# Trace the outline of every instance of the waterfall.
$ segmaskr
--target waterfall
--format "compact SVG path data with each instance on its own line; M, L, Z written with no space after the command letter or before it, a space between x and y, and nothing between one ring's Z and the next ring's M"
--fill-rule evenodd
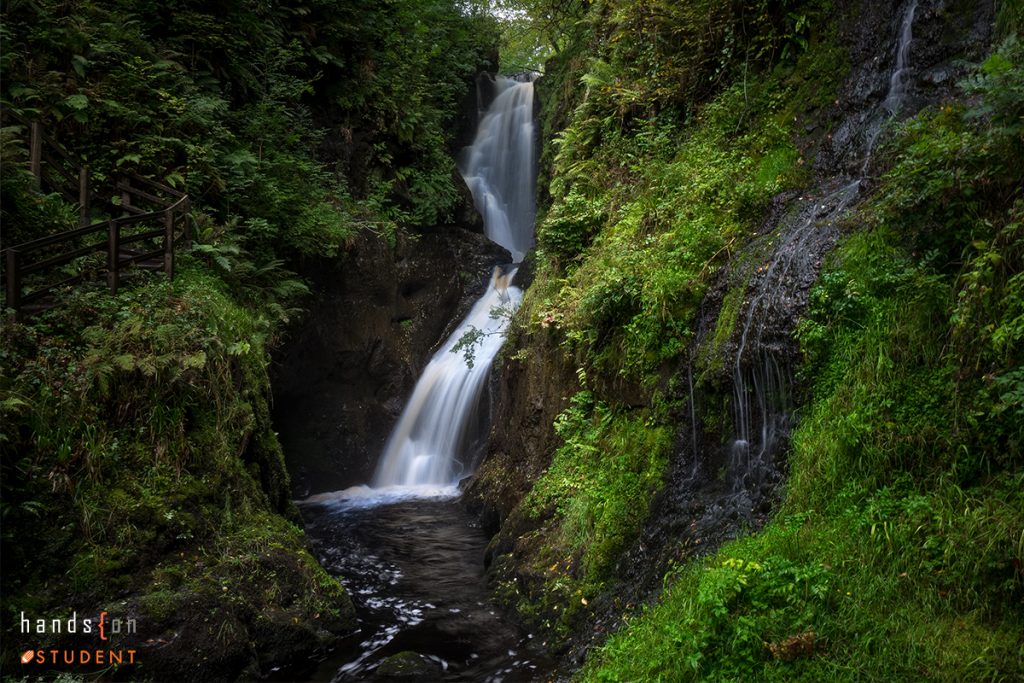
M493 241L509 250L515 262L520 262L533 243L535 213L536 151L533 109L533 83L498 76L495 85L498 94L480 123L474 143L464 152L460 169L473 196L475 205L483 217L486 235Z
M468 473L468 464L461 460L465 445L469 439L477 404L488 375L491 362L503 343L507 316L521 301L522 291L509 284L516 271L504 274L497 267L487 292L476 302L468 315L435 354L419 378L413 393L389 439L374 479L374 487L432 485L447 485ZM471 368L461 353L453 353L452 349L466 333L476 330L481 340L474 350L474 361Z
M818 236L814 228L839 217L858 195L860 179L845 184L820 200L814 199L794 220L790 229L784 232L769 264L760 270L760 279L746 312L733 369L733 410L735 437L730 447L730 468L733 473L733 488L735 493L751 485L760 485L763 472L769 464L776 448L788 434L791 409L788 390L791 380L788 366L763 338L773 316L790 316L799 302L791 290L795 284L806 283L809 275L815 272L816 251L809 243ZM747 370L744 366L744 355L748 345L757 352L757 357Z
M479 421L479 404L492 362L502 345L509 317L522 300L522 291L511 284L517 269L495 269L488 289L428 363L389 438L373 480L373 487L447 486L470 473L469 448ZM516 262L520 262L533 241L534 214L535 154L532 83L499 78L496 84L500 92L480 122L477 138L464 155L464 177L483 216L487 237L511 251ZM474 338L471 363L455 348L467 334Z
M792 411L788 391L791 381L789 367L777 345L763 338L773 322L791 320L801 304L800 289L809 287L815 279L822 249L815 243L826 239L827 230L859 196L862 179L866 173L877 139L884 124L900 111L906 95L912 27L918 0L910 0L902 14L895 46L895 57L885 98L865 118L863 155L859 178L845 178L820 198L809 197L797 212L780 227L770 262L758 269L739 339L733 370L733 400L734 438L728 448L733 492L738 493L760 485L776 449L788 435Z
M867 124L865 136L866 140L864 156L861 166L861 176L866 174L875 146L884 124L900 112L906 96L907 88L906 78L909 70L909 62L910 48L913 37L912 28L917 6L917 0L911 0L904 11L901 22L896 48L896 55L894 67L890 75L888 91L881 105L872 115Z
M912 27L917 5L917 0L912 0L905 11L901 24L900 35L897 45L897 50L895 66L890 78L889 90L882 106L891 114L898 113L906 92L906 86L905 79L908 68L910 45L912 40Z

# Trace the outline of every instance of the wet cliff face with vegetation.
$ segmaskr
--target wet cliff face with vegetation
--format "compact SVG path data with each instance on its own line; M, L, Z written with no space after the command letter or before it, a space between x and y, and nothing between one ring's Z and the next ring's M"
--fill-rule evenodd
M496 43L493 19L464 13L452 2L367 3L317 0L281 3L5 2L2 19L3 110L43 123L46 132L89 168L95 188L112 195L111 181L121 172L136 172L190 193L196 242L190 253L179 253L175 281L142 272L126 278L120 294L111 297L99 282L59 294L57 307L16 324L5 317L0 384L2 417L3 667L5 674L30 674L16 661L26 647L90 645L80 636L22 634L18 617L97 619L99 612L137 619L137 631L117 644L138 649L141 663L119 675L206 679L253 678L284 667L297 675L312 657L355 627L352 605L342 586L311 557L292 501L290 478L271 416L270 356L321 295L317 273L358 257L366 269L395 260L395 248L459 222L473 228L451 151L477 73L491 66ZM27 170L27 130L5 114L3 131L3 247L74 227L78 212L55 194L37 194ZM475 240L452 235L448 251L471 251ZM462 282L450 265L445 269L456 299Z
M468 492L496 533L487 555L496 592L591 680L794 678L1014 678L1021 675L1019 635L1024 597L1021 436L1021 174L1022 57L1019 10L1011 3L923 2L890 6L859 2L671 3L583 3L538 86L545 128L536 272L501 361L495 424L490 455ZM758 463L736 456L738 402L756 395L758 376L775 383L776 422L754 416L753 434L775 430L776 441ZM913 17L906 93L891 107L897 43L907 13Z

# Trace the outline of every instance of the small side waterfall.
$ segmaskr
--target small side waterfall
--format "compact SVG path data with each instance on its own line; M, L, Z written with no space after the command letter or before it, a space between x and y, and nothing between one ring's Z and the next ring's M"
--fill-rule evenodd
M729 447L732 488L736 494L760 485L777 448L788 436L792 414L792 407L788 389L791 384L790 369L780 348L785 342L765 337L768 329L794 317L803 300L796 293L810 289L816 275L828 229L859 196L861 185L883 126L900 111L906 98L912 28L918 0L910 0L903 11L895 44L895 57L885 98L863 120L863 145L859 151L860 177L846 178L826 188L822 197L808 197L779 229L769 262L758 269L739 337L733 372L733 400L734 438Z
M770 263L759 271L760 278L744 319L733 369L733 409L735 437L730 447L730 468L733 473L733 491L738 492L751 485L757 486L776 449L788 435L791 416L791 403L788 388L791 383L790 372L781 352L764 336L771 322L790 317L801 302L792 292L793 287L809 286L815 272L816 250L809 244L815 236L815 227L835 220L858 196L860 179L845 184L820 199L813 199L793 220L792 227L783 234ZM757 354L755 360L747 359L749 367L744 366L747 347Z
M509 250L515 262L520 262L534 242L536 162L534 123L533 84L499 76L495 83L498 94L480 123L474 143L465 150L461 165L461 171L474 199L475 206L483 217L486 235L493 241Z
M472 463L466 461L478 407L492 361L502 345L508 319L523 298L521 290L511 285L516 268L504 272L498 268L486 293L475 304L468 315L435 354L418 381L412 395L389 439L373 480L373 487L447 486L470 473ZM509 250L518 263L533 243L535 166L536 159L533 117L533 84L500 77L496 81L500 92L480 122L476 140L465 152L464 177L483 216L487 237ZM471 365L461 354L451 352L467 332L477 337Z
M913 39L912 27L917 8L918 0L911 0L903 13L896 50L895 64L890 76L887 94L880 107L873 112L866 125L865 136L866 140L863 161L861 165L861 176L866 175L873 152L884 125L892 118L900 112L907 94L907 78L909 70L910 47Z
M912 28L917 6L917 0L912 0L905 11L902 19L899 39L897 45L897 50L895 66L890 78L889 90L882 106L891 114L898 113L906 93L906 85L905 81L909 63L910 46L912 41Z

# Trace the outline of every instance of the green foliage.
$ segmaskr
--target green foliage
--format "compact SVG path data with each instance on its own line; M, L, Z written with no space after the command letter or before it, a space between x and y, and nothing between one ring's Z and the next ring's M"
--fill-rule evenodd
M1018 635L1021 583L1013 564L1022 558L1020 476L1001 476L982 489L962 490L946 482L924 495L905 478L870 495L853 483L833 498L828 513L803 512L780 517L756 535L727 544L710 558L684 566L665 577L669 585L656 603L626 620L627 627L611 638L587 663L582 680L809 680L916 679L924 673L938 680L1013 679L1021 675Z
M860 230L845 236L821 275L798 333L807 358L802 373L813 390L791 442L790 475L781 514L755 535L723 545L713 556L669 574L669 586L656 603L635 616L590 659L583 680L1015 680L1023 676L1019 638L1024 592L1024 472L1021 453L1022 247L1018 112L1024 97L1006 64L1019 65L1020 48L1009 40L964 85L976 99L921 114L901 127L887 153L892 163L875 195L859 209Z
M790 61L810 46L811 27L821 9L820 4L798 0L767 0L741 5L701 0L683 3L660 0L645 0L641 2L605 2L589 16L603 35L602 48L585 80L596 110L615 113L624 120L644 114L655 114L667 108L683 111L701 103L741 73L745 79L750 71L779 58Z
M557 511L561 544L569 554L579 553L581 572L579 577L587 592L592 592L604 581L610 578L614 562L646 520L648 503L654 491L659 489L671 441L670 432L651 415L642 413L635 415L614 411L602 403L595 403L591 392L583 391L572 397L569 408L557 418L554 429L564 442L555 454L551 465L537 481L523 504L535 516L552 507Z
M982 96L970 109L948 106L906 123L895 143L895 162L874 205L865 210L875 228L847 239L811 296L811 311L799 334L811 361L807 375L818 377L815 404L794 438L799 452L815 452L814 459L795 471L791 495L811 506L824 499L855 475L866 481L885 481L893 469L923 473L950 470L965 483L994 470L1020 466L1015 456L1024 440L1019 422L1010 417L1019 414L1022 317L1020 268L1024 265L1019 174L1014 167L1020 137L998 112L1011 112L1024 100L1018 88L1015 101L1000 79L988 79L989 65L966 86ZM1020 60L1021 49L1013 41L1003 46L995 60Z
M721 553L710 561L695 564L665 579L671 583L662 601L631 622L637 635L632 641L612 640L601 652L600 658L614 659L616 667L586 669L585 680L619 681L626 680L695 680L700 679L737 680L760 675L773 650L781 657L798 657L820 645L815 627L823 610L834 600L831 571L814 562L796 562L784 556L772 556L763 560L745 559L758 554L749 544L734 544L730 554ZM638 641L654 650L636 650Z
M997 5L996 28L997 36L1006 37L1013 35L1019 36L1024 28L1024 7L1016 0L998 0Z
M0 183L4 187L0 200L0 219L3 225L2 239L4 246L21 243L35 238L77 227L77 212L57 193L43 194L36 191L33 177L27 167L28 152L23 142L23 126L0 127Z
M100 185L123 171L137 171L189 190L194 200L223 221L261 219L272 225L267 244L247 246L282 257L334 255L364 226L389 235L396 220L413 227L429 227L447 221L460 198L454 163L449 153L452 125L471 78L486 64L498 30L485 16L466 16L452 0L374 4L336 0L291 1L266 7L236 0L225 0L215 8L169 3L64 3L48 1L14 4L5 14L4 105L45 123L49 132L90 165L94 181Z
M603 225L607 218L603 210L602 201L589 199L575 192L571 192L547 214L543 223L538 226L538 239L543 243L545 254L559 265L564 261L569 261L583 252Z
M496 330L486 331L471 325L467 331L460 337L450 350L451 353L461 353L468 368L474 368L476 348L489 336L505 334L505 326L514 318L515 308L509 303L493 306L489 312L489 318L493 320L503 320L505 324Z
M538 225L539 250L549 266L552 280L562 274L557 293L538 314L541 323L561 330L580 363L598 370L646 382L656 381L659 370L682 353L689 341L692 318L714 271L728 256L731 245L754 229L755 222L771 197L801 179L799 154L789 140L788 130L773 117L786 103L781 84L774 79L738 84L704 107L695 117L698 124L682 136L673 118L662 115L626 133L613 118L599 121L581 104L571 125L560 135L551 192L554 202Z
M532 548L528 557L519 559L531 567L525 576L508 571L515 568L510 555L497 558L498 598L510 603L555 643L565 638L586 619L592 609L589 602L620 580L618 562L647 519L649 505L655 491L660 488L672 441L664 415L656 411L615 409L595 399L592 392L584 389L573 396L567 409L557 418L555 428L563 443L514 514L528 519L540 528L521 538L519 543ZM579 371L580 382L586 384L585 372Z
M220 267L181 255L174 283L157 274L113 297L100 288L66 293L64 305L36 317L30 325L4 322L0 390L4 455L2 478L4 566L7 599L21 607L34 606L44 612L75 601L103 605L114 589L140 607L155 638L165 629L180 629L181 615L201 604L224 617L215 622L250 624L283 614L281 628L321 618L336 625L352 616L342 588L328 578L304 549L300 530L282 517L294 515L283 457L270 423L267 348L279 328L281 308L304 288L270 262L259 272L235 250L222 248L218 255L232 270L217 276ZM240 624L235 634L208 634L222 644L250 638ZM302 601L293 600L290 592L301 587ZM55 572L66 579L54 584Z
M80 163L88 163L96 197L94 219L119 210L112 183L123 172L139 173L190 193L195 246L176 255L176 280L129 270L116 297L98 285L58 292L62 305L20 324L4 320L0 378L0 504L6 601L44 613L71 605L103 605L114 595L145 616L152 639L173 641L197 607L210 618L186 628L219 652L195 651L194 659L236 661L266 639L317 644L351 627L351 606L340 585L322 571L302 545L284 462L269 416L268 353L308 290L295 273L308 258L337 258L364 229L392 242L398 229L430 228L446 221L461 199L450 148L461 101L473 76L490 62L498 34L493 18L466 15L455 0L372 2L357 0L113 2L39 0L3 4L0 99L5 109L37 121ZM11 125L0 131L4 246L75 226L77 208L35 191L26 169L25 128ZM74 262L69 276L97 264Z
M591 4L590 0L469 0L468 4L474 12L492 17L496 20L501 32L500 51L500 69L502 73L512 74L530 71L540 72L547 59L567 46L578 31L578 24Z

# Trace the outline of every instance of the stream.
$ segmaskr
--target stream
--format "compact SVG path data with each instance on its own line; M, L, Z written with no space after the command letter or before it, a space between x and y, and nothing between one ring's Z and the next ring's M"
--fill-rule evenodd
M399 678L377 670L388 657L401 653L417 653L407 679L446 681L523 681L539 679L552 666L530 634L517 629L490 601L490 591L484 579L483 555L488 539L476 520L462 507L454 487L392 493L362 487L337 494L329 494L304 502L302 510L315 553L327 571L341 579L356 605L361 629L321 664L311 681L372 681Z

